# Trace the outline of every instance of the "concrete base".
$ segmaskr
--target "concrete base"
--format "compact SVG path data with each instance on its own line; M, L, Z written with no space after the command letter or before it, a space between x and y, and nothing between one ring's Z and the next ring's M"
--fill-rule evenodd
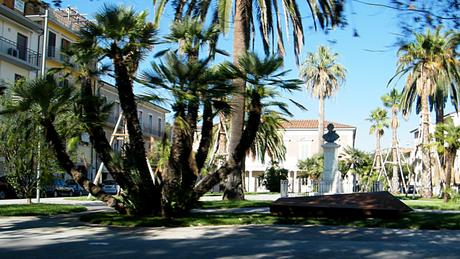
M326 217L333 218L367 218L371 217L380 218L387 218L396 217L413 210L388 192L375 192L373 193L363 193L341 194L319 196L305 197L281 198L275 201L270 207L270 212L275 215L284 216Z

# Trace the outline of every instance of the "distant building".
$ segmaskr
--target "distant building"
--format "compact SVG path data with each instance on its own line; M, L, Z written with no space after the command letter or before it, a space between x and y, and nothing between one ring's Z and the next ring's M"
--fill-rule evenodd
M71 58L64 53L65 49L78 40L78 32L82 26L88 23L87 19L76 10L70 7L63 9L53 9L42 1L0 0L0 86L7 85L23 78L29 79L38 76L41 65L43 44L46 44L45 63L45 71L54 68L60 68ZM169 110L147 102L138 102L138 116L143 130L146 147L146 151L149 152L156 139L162 136L165 130L165 115ZM108 82L99 82L95 90L96 94L106 98L108 102L114 103L113 109L104 127L107 139L111 137L121 111L117 89ZM91 145L88 134L83 133L77 151L77 164L86 166L88 170L88 178L93 179L101 162L97 157L96 153ZM118 136L114 139L112 146L116 151L121 151L123 143L122 137ZM48 9L48 27L47 42L42 41L45 22L45 9ZM2 157L0 157L0 176L4 174ZM123 119L117 133L122 133L125 126ZM102 179L111 178L104 169ZM73 83L71 78L66 78L62 83Z
M415 153L417 149L416 148L421 142L422 141L420 131L420 129L418 128L411 131L409 132L413 134L413 136L414 146L413 151L411 154L411 161L414 161L416 157L420 157L421 155L422 154L417 154ZM456 159L455 159L453 171L454 173L454 179L455 181L451 183L453 184L460 184L460 151L457 151ZM453 113L446 114L444 118L452 118L455 126L460 126L460 115L459 113L451 112ZM431 124L430 127L430 134L434 133L436 124ZM415 170L419 169L421 167L416 165L415 166ZM434 180L439 181L436 176Z
M306 191L306 182L302 179L298 178L299 172L297 165L298 161L311 157L318 152L317 148L318 134L318 120L291 120L283 124L284 129L284 134L283 138L286 149L286 157L285 161L279 163L279 167L289 170L289 192L302 192ZM252 159L249 155L246 159L245 170L244 185L247 192L260 192L267 191L263 185L259 178L270 164L268 160L264 165L257 159ZM325 128L329 123L333 123L335 130L340 137L336 142L340 147L338 151L340 155L346 147L355 147L356 127L335 122L324 121Z
M25 2L20 0L0 0L0 85L5 86L13 83L18 80L25 78L35 78L40 67L41 57L39 50L39 42L42 31L42 27L25 17Z

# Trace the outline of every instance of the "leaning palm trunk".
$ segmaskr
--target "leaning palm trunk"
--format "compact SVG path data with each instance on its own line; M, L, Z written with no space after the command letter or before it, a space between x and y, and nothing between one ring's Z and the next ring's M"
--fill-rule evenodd
M222 167L221 167L215 172L207 175L198 182L194 189L194 194L195 200L197 200L215 185L219 183L223 179L228 178L229 175L239 168L239 166L246 156L246 151L249 149L255 138L260 125L261 112L262 110L260 95L255 94L255 95L251 100L247 125L242 133L240 142L237 145L234 151L229 156L227 160Z
M234 21L233 57L234 64L237 65L239 58L247 52L249 48L250 34L250 22L249 20L252 14L251 5L251 0L236 0L236 5ZM234 88L236 92L232 101L233 110L231 120L231 134L228 148L229 158L233 156L236 151L237 146L241 139L244 124L245 104L245 82L241 79L235 79L233 82ZM242 184L242 173L243 167L242 160L237 163L239 164L232 167L232 171L228 176L225 182L225 187L223 199L236 200L244 199L244 192Z
M151 195L147 194L141 193L139 188L135 182L128 176L126 170L120 165L114 161L115 154L110 144L105 136L105 132L102 126L98 123L92 123L98 121L98 114L93 103L87 100L91 100L94 98L92 91L92 80L89 78L83 78L81 81L81 94L82 100L86 100L83 103L83 108L87 118L87 125L89 134L93 145L99 157L108 171L121 187L124 190L129 193L129 197L123 197L129 200L134 206L136 208L140 208L144 205L143 201L145 197ZM159 210L159 204L155 204L152 202L151 204L157 207L153 210L150 205L145 213L151 213ZM133 208L127 208L127 213L138 213L131 210Z
M57 160L59 164L75 181L92 195L104 202L110 207L114 208L120 212L125 212L125 207L114 198L112 196L105 193L101 190L101 188L93 184L85 175L86 171L81 172L82 169L77 169L76 165L72 161L66 151L64 143L62 142L62 138L56 130L54 124L49 120L42 120L41 123L45 130L45 137L55 152Z

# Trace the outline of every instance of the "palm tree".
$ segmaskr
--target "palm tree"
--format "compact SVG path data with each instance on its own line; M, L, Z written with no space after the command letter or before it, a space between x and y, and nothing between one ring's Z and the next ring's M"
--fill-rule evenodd
M249 151L250 155L254 158L258 158L263 165L267 154L271 161L277 163L285 160L286 148L284 144L283 137L283 132L282 123L286 121L286 120L279 112L265 109L261 117L261 121L259 129L257 132L256 137Z
M346 69L341 64L337 63L337 53L332 53L326 46L320 46L316 53L308 53L307 59L302 65L300 76L305 80L307 89L314 97L319 99L319 105L318 136L318 154L322 151L323 138L322 137L324 133L324 99L330 97L339 90L340 86L344 83L346 75Z
M382 96L381 99L385 107L390 108L392 116L391 117L392 139L392 161L393 163L392 168L392 172L391 189L393 193L399 193L399 181L398 166L397 162L399 162L398 151L398 143L397 130L399 126L398 114L400 106L401 98L401 94L395 88L391 92Z
M270 49L274 50L276 46L270 46L271 42L277 41L278 53L283 56L285 51L282 25L284 21L287 35L291 24L294 46L294 52L297 63L304 41L303 23L300 10L295 0L285 0L281 1L284 17L282 22L280 4L277 0L271 1L231 0L218 0L214 3L210 1L172 1L175 12L174 20L181 20L187 16L196 17L203 21L212 7L216 7L212 12L213 22L218 24L224 33L229 31L232 12L234 8L233 21L233 62L236 66L241 58L250 48L250 41L255 39L255 27L259 29L266 56L270 53ZM245 119L245 84L240 78L233 81L235 92L232 98L232 108L230 137L228 147L229 156L233 155L242 136ZM343 0L336 1L328 0L323 1L313 0L307 0L314 24L315 30L318 22L321 28L338 25L342 23ZM232 173L227 180L229 188L237 188L241 178L243 164ZM155 23L157 27L168 0L160 0L153 3L157 6L156 11ZM276 38L274 32L276 23ZM234 193L243 193L241 190L236 192ZM239 195L236 199L243 199Z
M312 180L316 180L320 179L324 170L324 155L322 154L316 154L311 157L312 158L307 158L303 160L298 161L297 167L301 170L302 170L300 174L299 173L299 177L308 178Z
M81 50L87 49L93 56L94 60L102 60L106 58L112 61L115 83L117 89L121 107L126 121L130 143L127 146L126 158L131 161L132 168L129 170L135 177L126 177L132 181L130 193L136 204L135 208L146 210L137 212L149 214L160 207L160 186L153 184L147 162L144 139L138 116L136 100L133 90L133 83L140 62L153 47L156 42L156 31L152 23L146 22L147 12L136 13L133 9L122 6L104 5L103 9L95 15L95 21L86 25L80 32L80 40L77 44Z
M348 169L346 171L351 173L355 175L360 183L368 182L369 178L369 173L372 169L372 158L370 154L355 148L351 147L346 147L342 155L342 160Z
M284 89L290 91L298 90L300 81L293 79L289 80L283 79L288 71L280 72L279 71L283 63L281 57L267 57L263 59L252 53L248 53L241 58L237 66L227 62L223 67L232 78L238 77L244 80L247 87L248 106L247 117L241 139L238 144L235 151L228 158L224 165L217 171L207 175L196 185L195 189L196 195L201 195L223 179L219 176L226 176L238 169L255 139L260 126L263 109L269 105L274 105L286 112L286 104L273 99L279 97L278 89ZM231 188L236 181L238 186L243 185L240 178L232 182L227 181L226 184L232 186L227 186L225 196L231 199L242 196L242 193L235 193L242 190L242 188Z
M12 90L12 98L13 102L9 105L0 113L14 116L15 113L24 112L33 113L37 116L39 123L43 129L46 140L54 151L58 163L77 183L94 196L120 211L124 211L124 206L110 195L103 192L100 187L93 184L90 180L86 178L87 173L85 168L77 167L66 150L65 141L66 137L79 137L81 133L78 118L75 118L74 102L76 101L75 94L73 86L67 85L60 85L51 75L44 78L38 78L34 80L15 85Z
M376 146L374 159L375 161L375 167L379 170L384 166L382 163L383 159L381 151L381 137L382 137L384 133L384 129L389 127L389 121L387 116L387 112L386 110L381 108L377 108L371 112L369 116L366 120L370 122L371 122L370 133L371 134L375 134L376 140Z
M398 65L395 77L400 77L407 74L407 78L402 95L401 108L403 115L407 115L415 102L417 105L417 110L421 112L421 142L423 167L422 178L422 197L432 197L432 182L431 159L429 150L427 147L430 142L430 133L429 129L430 121L429 98L435 95L437 89L441 87L446 90L445 93L451 96L453 103L458 105L460 77L456 49L459 44L460 34L450 31L441 34L441 28L439 27L432 33L428 28L425 34L416 33L414 42L401 46L398 52Z
M434 135L437 140L436 144L438 148L445 156L445 163L444 167L445 173L444 200L448 201L450 197L447 192L450 188L451 184L452 172L453 169L457 151L460 149L460 127L454 125L452 118L448 118L445 122L437 125Z

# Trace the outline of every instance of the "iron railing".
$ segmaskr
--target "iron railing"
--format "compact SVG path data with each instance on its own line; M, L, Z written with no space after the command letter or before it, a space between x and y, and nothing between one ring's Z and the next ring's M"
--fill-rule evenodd
M1 36L0 37L0 52L8 55L20 61L27 63L27 64L35 67L38 68L40 64L40 59L41 55L37 52L32 50L31 49L18 46L16 42L12 41Z

